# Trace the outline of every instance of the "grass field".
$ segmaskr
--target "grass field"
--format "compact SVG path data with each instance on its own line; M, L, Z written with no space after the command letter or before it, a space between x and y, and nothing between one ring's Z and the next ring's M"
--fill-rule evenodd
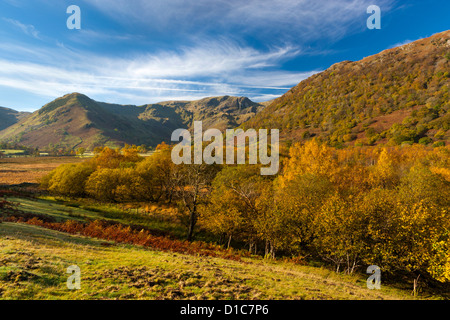
M412 297L406 292L383 285L381 290L370 290L366 288L365 278L356 275L350 276L339 275L328 269L297 265L285 262L275 262L261 259L249 258L239 262L210 257L200 257L168 252L155 251L137 246L115 244L101 240L71 235L30 225L4 222L0 224L0 299L7 299L408 299ZM81 270L81 289L73 291L66 287L67 278L66 269L71 265L78 265Z
M8 158L0 159L0 185L13 185L25 183L38 183L40 178L41 178L60 165L68 163L78 163L86 160L86 159L74 157L18 157L16 158Z
M6 155L23 155L25 152L22 150L6 149L1 149L0 152L4 153Z
M103 220L112 221L127 225L137 225L170 235L176 238L183 238L185 235L185 228L179 224L174 208L159 206L153 206L145 213L141 211L121 209L116 205L110 205L94 203L89 203L89 201L76 200L65 201L55 197L46 196L38 199L22 198L9 198L8 200L18 205L18 209L30 213L49 216L60 222L67 220L83 221L90 220Z
M91 153L87 153L81 157L70 156L60 157L27 157L5 158L0 159L0 185L15 185L25 183L39 183L39 180L48 173L62 164L77 163L89 160L95 154ZM141 156L146 157L151 155L155 152L152 151L144 154L140 154ZM10 154L21 152L20 150L8 150L12 153L5 153Z

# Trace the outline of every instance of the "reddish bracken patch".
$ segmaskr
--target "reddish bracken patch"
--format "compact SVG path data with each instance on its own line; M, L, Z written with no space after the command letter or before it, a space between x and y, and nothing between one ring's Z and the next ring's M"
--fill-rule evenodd
M113 224L103 221L98 220L87 223L83 223L71 220L63 222L51 222L42 220L38 217L28 214L26 215L10 215L5 220L9 222L24 223L72 234L77 234L90 237L118 242L119 243L125 243L158 249L164 251L176 252L185 254L218 257L238 261L240 260L242 253L233 252L232 250L226 250L219 246L202 242L192 242L170 239L166 237L152 235L149 231L143 229L140 231L134 230L129 226L122 225L117 223Z

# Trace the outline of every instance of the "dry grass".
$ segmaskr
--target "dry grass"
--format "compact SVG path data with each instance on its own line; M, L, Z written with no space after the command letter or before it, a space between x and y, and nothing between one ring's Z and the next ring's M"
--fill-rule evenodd
M78 163L86 160L85 159L74 157L23 157L19 158L10 158L0 159L0 185L15 185L25 183L38 183L41 178L62 164L73 163Z

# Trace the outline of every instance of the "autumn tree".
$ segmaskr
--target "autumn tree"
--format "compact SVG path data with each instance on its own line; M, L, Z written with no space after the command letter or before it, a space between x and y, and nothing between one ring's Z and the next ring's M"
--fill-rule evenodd
M153 201L157 201L164 199L171 203L174 196L179 177L179 171L175 170L176 167L171 158L171 149L167 144L157 146L157 151L136 165L136 172L144 179L144 186L146 189L146 198Z
M422 202L440 207L446 208L450 207L450 181L446 179L445 170L441 169L439 170L435 168L433 170L428 166L422 163L418 162L402 177L399 186L400 195L402 200L409 204Z
M290 152L282 173L276 180L274 195L274 208L278 213L277 220L284 226L279 241L283 242L283 248L291 250L298 250L307 246L313 236L313 230L312 221L323 203L335 187L332 183L337 181L339 168L336 155L331 148L313 139L302 144L296 144L291 147Z
M76 154L82 157L84 155L86 151L86 149L82 147L81 147L77 149Z
M121 153L123 157L123 162L134 163L136 163L142 161L143 159L139 154L139 148L136 146L135 145L131 146L129 145L125 145L124 148L121 149Z
M326 261L332 262L336 267L336 271L339 272L342 265L345 265L345 271L349 273L353 272L359 261L364 244L362 240L366 226L363 222L359 211L353 206L350 200L340 197L337 193L326 200L323 206L315 217L313 227L317 235L314 239L313 247L320 257Z
M212 184L212 191L208 206L205 207L202 213L202 218L205 225L211 230L226 235L228 239L228 245L233 237L242 241L246 241L249 245L249 250L252 252L256 250L255 245L258 239L268 235L262 216L272 203L263 197L270 197L271 178L260 175L260 166L256 165L238 165L236 166L227 166L217 175Z
M335 173L338 167L337 157L333 149L314 139L301 144L298 143L291 147L289 153L289 157L286 162L280 183L282 184L290 180L295 179L296 176L306 174L312 174L325 177L331 179L335 178Z
M373 168L369 178L372 188L380 187L383 188L393 188L398 184L399 180L399 172L395 166L391 155L386 148L383 148L380 154L376 164Z
M108 201L115 201L116 197L116 189L119 184L120 178L120 174L119 170L107 168L98 169L91 175L86 184L86 192L91 196L99 200Z
M283 183L277 183L285 177L281 177L275 181L274 203L273 209L277 211L277 217L273 219L279 223L282 227L278 240L286 250L297 252L307 249L316 233L314 226L314 222L323 204L336 188L333 185L325 176L308 173L298 175Z
M97 170L91 175L86 183L86 192L93 197L99 200L113 202L124 202L134 200L141 200L144 196L145 192L144 185L145 184L143 178L139 176L135 170L131 168L122 168L112 169L105 168Z
M144 159L138 155L137 148L126 146L121 150L107 147L100 150L96 150L97 152L94 158L91 160L97 168L109 168L109 169L129 167L134 167L136 163Z
M176 166L175 170L178 177L175 188L179 201L181 215L184 217L188 227L187 240L191 241L193 237L194 229L198 221L199 207L206 202L210 191L211 184L220 167L216 165L200 164L181 164Z
M48 189L50 192L63 195L70 196L81 196L85 194L85 185L87 180L94 171L94 168L90 164L86 164L70 164L62 165L45 177L43 179L41 183L43 187Z

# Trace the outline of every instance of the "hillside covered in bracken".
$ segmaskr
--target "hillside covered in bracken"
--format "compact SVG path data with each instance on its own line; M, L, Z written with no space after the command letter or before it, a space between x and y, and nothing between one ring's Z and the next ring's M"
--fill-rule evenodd
M246 128L279 128L285 141L300 141L313 136L319 137L337 147L354 144L360 145L417 143L442 145L450 139L450 31L445 31L428 38L419 40L402 46L386 50L356 62L346 61L332 65L329 69L304 80L243 125Z

